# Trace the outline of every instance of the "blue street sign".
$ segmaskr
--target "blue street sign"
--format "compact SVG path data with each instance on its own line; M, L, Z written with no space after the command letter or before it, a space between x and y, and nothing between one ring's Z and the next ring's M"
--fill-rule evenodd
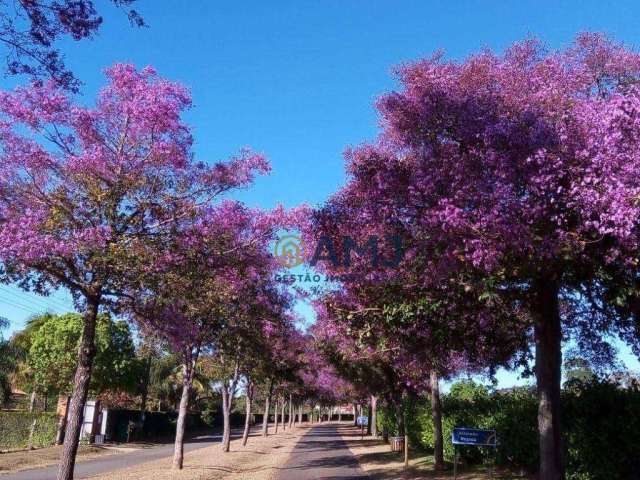
M495 447L497 443L497 438L495 430L487 430L468 428L454 428L452 434L452 443L455 445L464 445L487 446Z
M366 416L361 416L357 417L357 425L362 426L366 426L368 423L368 417Z

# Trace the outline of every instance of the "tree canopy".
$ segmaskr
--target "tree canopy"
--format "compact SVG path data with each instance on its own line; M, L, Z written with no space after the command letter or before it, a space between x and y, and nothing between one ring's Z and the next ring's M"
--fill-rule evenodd
M51 316L33 333L30 347L27 357L27 366L30 370L33 381L32 389L44 393L71 393L77 361L77 352L82 332L82 315L75 313ZM100 315L96 329L96 353L90 391L97 394L110 390L133 391L140 375L141 366L135 354L135 349L130 329L127 323L121 320L114 321L107 315Z

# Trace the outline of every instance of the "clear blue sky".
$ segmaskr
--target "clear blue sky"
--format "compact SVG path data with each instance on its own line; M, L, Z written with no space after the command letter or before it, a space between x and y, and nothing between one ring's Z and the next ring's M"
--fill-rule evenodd
M197 157L210 160L223 159L245 145L269 155L274 173L240 196L247 204L269 208L280 202L289 207L304 202L319 204L344 181L342 153L346 145L357 144L375 135L377 118L371 103L381 93L395 86L390 72L394 65L431 54L435 49L444 49L448 56L459 59L486 46L500 51L515 41L531 35L540 37L553 48L567 44L580 30L604 31L632 46L640 46L640 3L632 1L605 2L601 1L510 1L296 0L225 2L201 0L139 0L137 7L150 28L129 28L125 16L102 0L97 2L106 20L98 38L92 41L61 43L69 65L85 83L83 93L89 103L103 82L102 69L116 62L132 62L139 66L154 65L162 76L181 81L192 89L195 107L187 116L195 131ZM10 287L0 286L0 314L9 318L13 329L20 328L27 316L47 307L60 311L69 304L67 295L59 294L52 300L23 294ZM627 352L623 357L630 367L640 370L640 363ZM513 383L513 376L500 374L501 385ZM4 89L16 83L12 78L0 81Z

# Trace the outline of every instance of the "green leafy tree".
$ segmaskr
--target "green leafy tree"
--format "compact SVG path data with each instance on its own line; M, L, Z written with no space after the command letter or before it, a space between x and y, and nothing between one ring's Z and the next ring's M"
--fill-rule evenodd
M49 317L33 334L27 360L27 364L33 379L34 388L38 391L48 393L70 392L77 361L77 353L83 325L81 315L73 313ZM95 393L111 390L133 391L141 368L140 363L135 354L135 348L128 323L121 321L113 321L108 315L101 315L98 319L96 331L96 355L90 390Z
M592 368L588 360L579 356L570 356L564 360L564 366L565 386L577 382L589 382L596 379L596 374Z

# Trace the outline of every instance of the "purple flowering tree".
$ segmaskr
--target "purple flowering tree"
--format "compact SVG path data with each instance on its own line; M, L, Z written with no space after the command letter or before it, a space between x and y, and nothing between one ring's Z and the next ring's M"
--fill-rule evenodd
M202 209L188 220L183 219L171 238L152 241L137 249L133 269L140 273L121 297L120 305L147 334L163 340L182 361L182 393L176 431L173 468L182 469L186 414L197 363L202 354L206 355L206 361L199 366L211 377L221 381L224 420L223 451L229 451L230 433L229 417L235 393L247 365L247 358L257 354L262 344L264 323L267 319L277 320L287 306L286 299L273 285L272 271L276 263L267 248L278 214L266 214L248 209L236 202L226 201L218 205Z
M188 219L229 189L248 185L256 173L266 172L269 166L262 157L244 152L229 162L210 165L194 161L191 150L192 135L180 116L191 104L189 93L184 86L159 78L151 67L138 71L132 66L119 64L107 70L108 84L99 94L94 108L77 105L53 83L35 84L0 94L0 144L2 148L0 167L0 259L4 278L41 293L60 287L68 288L85 317L58 480L72 479L84 405L95 351L94 342L96 319L99 311L109 309L127 285L136 282L135 253L175 235L181 221Z
M627 334L631 326L606 310L609 299L602 288L620 276L636 271L640 182L638 178L640 130L640 56L598 34L582 34L569 49L549 53L535 40L517 43L500 56L486 51L461 62L446 61L440 54L398 68L400 89L382 96L378 102L383 130L377 142L353 148L347 154L348 184L340 194L346 204L357 205L360 222L394 227L407 234L414 249L405 260L416 262L420 289L461 282L480 302L489 301L516 304L524 313L521 329L535 344L535 370L539 400L540 477L552 480L563 479L560 415L561 341L564 335L576 335L582 344L591 343L593 348L607 351L602 332ZM479 328L485 321L470 304L463 318L471 328Z

